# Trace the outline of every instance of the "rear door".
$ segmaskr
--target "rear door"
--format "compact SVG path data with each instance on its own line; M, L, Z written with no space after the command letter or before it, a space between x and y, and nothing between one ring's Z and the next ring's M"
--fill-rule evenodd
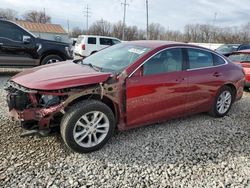
M28 66L32 66L36 65L39 60L38 61L38 57L37 50L38 46L35 45L35 38L25 31L14 24L9 22L1 21L0 24L0 66L21 66L19 67ZM24 38L29 38L29 42L23 42Z
M156 122L160 122L166 119L178 117L183 115L186 111L185 107L186 101L186 84L185 80L186 72L183 67L183 54L181 48L174 49L165 50L155 55L147 61L145 63L139 70L141 69L142 74L135 74L130 77L126 80L126 101L127 123L127 127L132 127Z
M209 110L212 104L211 102L215 94L219 88L223 83L223 66L220 66L226 63L223 59L216 55L208 51L192 48L186 50L186 52L188 61L187 82L188 83L187 88L187 112L190 114L201 112L204 112Z

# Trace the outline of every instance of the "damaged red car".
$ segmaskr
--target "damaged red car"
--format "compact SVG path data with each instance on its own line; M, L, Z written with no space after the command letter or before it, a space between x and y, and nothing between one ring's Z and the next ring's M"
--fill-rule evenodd
M32 128L40 130L49 130L56 126L60 127L61 136L68 147L77 152L84 153L100 149L112 136L115 129L124 130L189 115L208 111L213 117L222 117L226 115L234 102L240 99L243 95L244 75L242 67L232 63L216 52L201 47L180 43L157 41L135 41L118 44L103 50L83 60L57 63L30 69L20 73L9 80L6 85L7 95L7 100L11 117L19 120L24 128Z
M246 79L245 83L245 87L249 89L250 89L250 50L242 50L240 51L234 52L227 55L230 60L234 63L239 64L242 66L245 73L245 79Z

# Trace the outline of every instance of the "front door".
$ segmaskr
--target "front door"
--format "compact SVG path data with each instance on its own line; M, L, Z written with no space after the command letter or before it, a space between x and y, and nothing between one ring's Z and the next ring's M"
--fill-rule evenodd
M14 24L9 22L1 21L0 24L0 67L8 66L9 67L14 66L18 67L18 66L22 67L23 66L34 66L38 60L37 49L36 45L35 44L35 38L25 31ZM23 42L24 38L29 38L29 41Z
M186 93L186 83L185 78L186 72L183 67L183 56L182 49L178 48L173 48L162 51L151 58L140 68L143 74L139 76L133 75L126 80L126 103L127 125L129 127L133 127L151 123L160 122L164 120L181 116L185 113Z

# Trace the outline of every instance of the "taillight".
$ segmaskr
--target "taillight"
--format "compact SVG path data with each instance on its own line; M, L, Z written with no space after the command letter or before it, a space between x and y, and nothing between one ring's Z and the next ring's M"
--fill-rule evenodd
M85 44L82 44L82 50L85 50Z

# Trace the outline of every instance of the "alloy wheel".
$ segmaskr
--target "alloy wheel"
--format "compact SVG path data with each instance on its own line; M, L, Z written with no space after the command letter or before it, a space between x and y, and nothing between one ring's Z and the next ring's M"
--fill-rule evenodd
M230 92L226 90L222 92L219 96L217 101L216 108L218 112L218 113L223 114L227 112L230 107L232 100L232 96Z
M110 125L108 118L105 114L99 111L94 111L87 113L80 117L74 126L73 135L75 142L82 147L88 148L93 147L97 145L104 140L108 133Z

